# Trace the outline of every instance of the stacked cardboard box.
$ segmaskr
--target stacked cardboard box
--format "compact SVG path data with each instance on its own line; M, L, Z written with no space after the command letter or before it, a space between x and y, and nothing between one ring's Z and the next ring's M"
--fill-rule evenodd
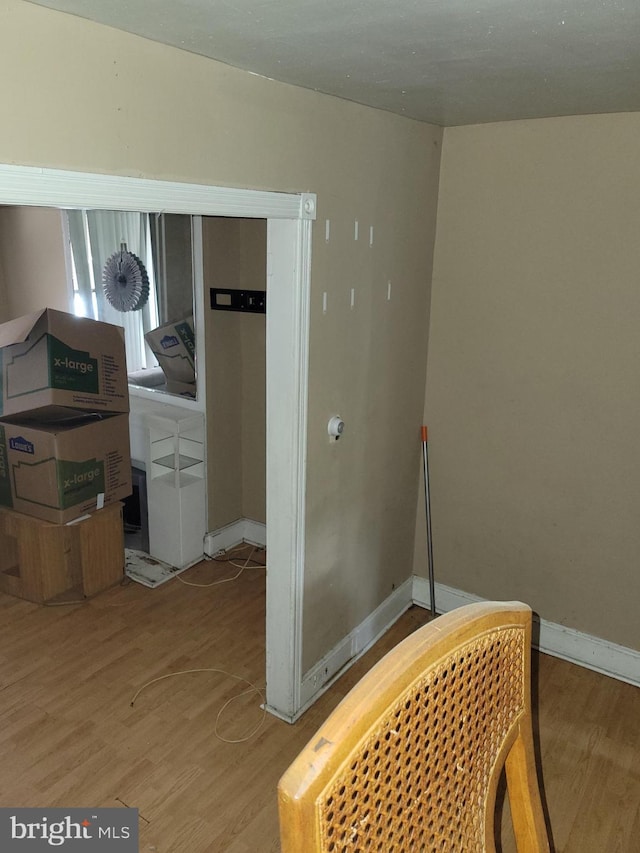
M163 325L145 334L145 340L154 354L165 375L166 381L166 387L169 392L182 396L195 398L196 394L195 359L195 340L192 316L178 322Z
M122 504L116 503L88 515L81 522L66 525L54 524L0 507L0 592L40 603L53 600L75 600L93 595L121 581L123 576L124 556L124 535L122 517Z
M49 309L45 309L0 325L0 505L50 522L62 524L131 495L131 472L128 418L129 402L123 330L119 327Z

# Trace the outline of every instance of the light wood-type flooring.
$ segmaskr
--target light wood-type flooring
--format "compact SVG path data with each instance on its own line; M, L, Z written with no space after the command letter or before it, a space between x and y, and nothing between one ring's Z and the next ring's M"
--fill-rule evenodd
M260 698L253 692L224 707L224 703L247 686L221 673L199 672L165 679L147 687L131 707L132 695L147 681L170 672L188 669L222 669L262 687L264 683L264 571L246 569L235 581L208 587L189 587L175 579L154 590L132 583L110 589L84 604L48 608L0 594L0 806L75 807L136 806L140 813L140 850L148 853L260 853L279 850L276 793L279 776L341 697L380 655L427 620L427 611L412 607L377 646L340 679L293 727L268 715L258 733L245 742L228 743L215 736L217 715L219 734L228 740L241 739L261 721ZM640 850L640 689L541 654L536 659L540 744L547 806L556 853L634 853ZM238 569L207 561L184 573L183 579L204 583L234 574ZM497 822L501 853L514 851L506 807Z

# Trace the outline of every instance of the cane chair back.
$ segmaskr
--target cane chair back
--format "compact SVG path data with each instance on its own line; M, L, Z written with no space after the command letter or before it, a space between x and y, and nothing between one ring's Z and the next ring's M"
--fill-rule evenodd
M530 694L531 609L525 605L513 602L475 604L460 608L423 626L388 653L348 694L281 778L278 791L282 853L482 853L495 851L494 822L497 785L504 766L518 853L541 853L549 848L537 779L533 745Z

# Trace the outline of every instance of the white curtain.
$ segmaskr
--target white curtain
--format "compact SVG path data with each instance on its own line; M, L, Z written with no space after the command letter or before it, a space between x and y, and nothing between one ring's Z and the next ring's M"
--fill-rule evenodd
M158 326L157 294L148 214L133 212L92 210L71 210L67 212L74 271L74 313L124 327L128 373L155 366L157 362L144 340L144 333ZM138 256L149 274L150 294L147 304L141 310L130 312L120 312L113 308L105 298L102 283L102 271L107 260L114 252L119 251L123 242L129 251Z

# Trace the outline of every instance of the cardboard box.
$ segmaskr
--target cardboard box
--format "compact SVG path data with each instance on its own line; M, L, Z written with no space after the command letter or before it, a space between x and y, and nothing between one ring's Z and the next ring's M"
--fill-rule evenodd
M161 326L145 334L145 340L157 359L165 374L167 380L184 383L195 383L195 340L192 316L181 321Z
M0 505L55 523L63 523L126 497L132 492L128 415L83 415L67 409L74 417L54 423L47 423L34 420L17 423L0 421Z
M46 308L0 325L0 418L22 416L54 406L61 406L95 412L126 412L130 409L123 328L117 326Z
M171 380L166 380L166 390L170 393L189 398L196 399L196 383L189 383L179 382Z
M122 581L124 574L124 539L121 503L115 503L90 515L78 523L67 525L54 524L0 507L0 591L35 602L72 599L90 596Z

